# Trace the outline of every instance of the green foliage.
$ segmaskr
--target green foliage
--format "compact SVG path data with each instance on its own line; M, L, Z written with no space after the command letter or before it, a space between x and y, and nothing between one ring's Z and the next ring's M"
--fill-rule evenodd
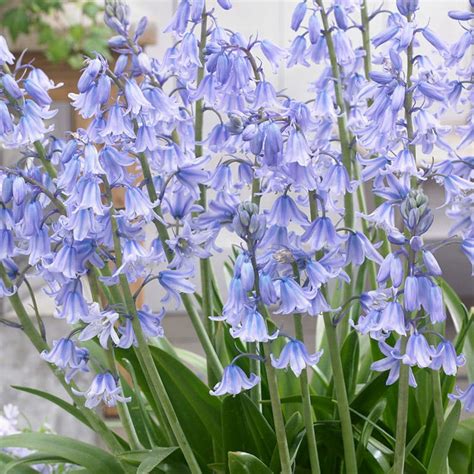
M106 57L110 57L107 45L108 30L102 22L103 7L99 2L79 0L64 2L57 0L22 0L11 6L9 2L2 0L0 4L0 25L6 29L15 42L21 35L33 34L37 36L39 44L45 48L45 55L51 62L67 62L72 68L80 68L83 63L83 55L92 55L98 52ZM71 22L65 6L66 4L80 10L81 14L77 23Z

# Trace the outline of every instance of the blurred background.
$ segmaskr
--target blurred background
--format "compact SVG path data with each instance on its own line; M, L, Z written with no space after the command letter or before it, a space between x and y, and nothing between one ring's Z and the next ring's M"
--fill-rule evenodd
M27 58L32 60L57 82L64 82L64 87L53 91L55 106L59 111L55 119L55 136L63 136L65 131L87 125L74 112L69 105L67 96L69 92L77 92L75 87L84 55L97 51L110 57L106 44L109 33L102 23L102 1L4 0L0 2L0 33L8 38L12 50L16 55L27 49ZM7 403L16 403L35 429L45 421L61 434L77 437L85 441L94 441L94 433L75 422L67 415L40 399L14 390L10 385L21 385L36 388L63 396L54 377L27 340L18 330L0 326L0 408ZM252 35L266 38L283 47L288 47L295 33L289 28L291 15L297 0L233 0L233 10L225 12L218 8L217 13L221 25L240 32L246 37ZM131 15L135 25L142 16L148 16L149 26L144 38L144 45L149 56L161 57L173 41L172 36L162 33L176 9L177 0L130 0ZM455 22L447 19L447 10L466 10L469 6L469 0L422 0L418 23L430 22L430 28L436 32L448 43L454 42L463 31ZM457 291L468 307L474 303L473 283L469 262L456 246L448 246L437 254L446 279ZM317 74L317 69L297 67L289 70L282 67L275 76L268 76L279 90L285 89L287 94L303 100L311 98L311 93L306 89ZM182 312L170 310L164 321L165 334L174 343L184 348L199 352L199 346L191 326ZM64 321L54 319L52 301L45 296L38 281L36 290L40 311L45 320L49 342L64 335L67 331ZM224 251L212 260L220 284L225 290L227 277L224 273L223 264L234 238L222 234L218 242ZM436 209L435 224L426 238L436 240L446 238L450 225L442 209ZM148 285L145 290L144 301L156 311L161 308L159 286ZM435 209L444 201L443 193L431 183L425 188ZM0 150L0 163L12 163L18 158L13 151ZM453 113L446 118L446 124L454 126L464 123L466 116ZM0 301L0 317L8 317L10 312L8 301ZM369 1L369 11L380 5L381 1ZM375 22L372 27L373 34L377 32L384 24ZM384 1L385 8L393 9L396 2ZM310 321L306 329L314 334L314 321ZM433 159L444 158L441 153ZM428 46L424 54L431 53Z

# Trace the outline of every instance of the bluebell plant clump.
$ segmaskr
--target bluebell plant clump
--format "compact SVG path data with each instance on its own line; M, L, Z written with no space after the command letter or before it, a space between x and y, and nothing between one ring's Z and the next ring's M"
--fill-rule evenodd
M108 43L117 56L113 65L100 56L87 58L71 104L90 124L63 137L55 136L48 120L54 116L48 91L55 87L42 70L14 58L0 36L0 139L5 147L19 149L22 157L14 167L0 167L0 297L11 297L33 276L41 278L56 307L55 315L72 327L40 356L65 372L68 383L89 366L90 353L80 344L96 337L103 349L140 347L147 339L163 336L161 322L169 305L193 310L192 294L200 293L207 332L199 335L202 343L221 324L248 348L222 371L215 365L219 380L210 393L217 396L258 389L263 364L268 371L290 369L297 377L328 355L291 335L272 321L272 314L313 318L329 317L327 330L356 331L376 341L381 353L370 369L387 373L387 384L397 383L403 366L408 367L408 383L416 388L415 368L455 375L465 361L441 330L447 317L436 252L445 245L458 245L474 267L473 187L474 93L469 49L474 43L470 12L451 11L447 20L462 27L460 40L448 45L426 24L417 20L418 0L397 0L396 11L376 8L367 19L383 17L385 28L362 45L360 0L299 1L291 18L292 42L287 49L258 36L248 38L219 24L218 18L233 6L229 0L218 0L216 8L208 8L203 0L181 0L167 30L176 40L161 58L151 58L139 43L147 23L144 17L132 30L128 7L120 1L107 1L104 19L114 34ZM209 275L225 231L238 238L231 279L221 312L205 300L208 288L195 288L194 274ZM74 389L90 407L126 401L115 372L105 368L85 390ZM304 66L315 71L309 90L312 98L291 97L276 88L271 77L278 69ZM443 210L453 223L447 240L436 242L425 237L434 223L434 212L423 187L434 180L444 191ZM137 294L126 294L129 283L160 286L165 294L162 311L134 307ZM464 126L448 127L442 117L452 112L468 112ZM474 388L450 396L464 401L467 410L473 411ZM124 207L114 206L114 191L124 191ZM238 362L248 357L251 369L247 373ZM369 209L365 195L372 194L376 205ZM152 240L145 237L145 225L153 227ZM356 284L359 275L365 276L361 289ZM112 300L97 297L97 289ZM118 288L124 298L112 298Z

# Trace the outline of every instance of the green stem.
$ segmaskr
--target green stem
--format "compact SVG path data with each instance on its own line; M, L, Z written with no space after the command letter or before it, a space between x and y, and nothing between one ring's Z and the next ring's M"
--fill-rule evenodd
M332 73L334 81L333 82L335 93L336 102L340 112L337 119L338 129L341 146L341 151L344 165L349 175L352 176L352 169L350 145L348 133L347 120L341 77L333 40L330 29L328 17L322 0L316 0L320 8L320 12L324 29L324 33L328 50ZM346 192L344 196L345 213L344 216L344 225L352 229L354 222L354 205L351 193Z
M118 402L116 406L121 424L127 436L130 447L134 450L140 450L142 447L133 424L130 413L128 409L127 403ZM117 368L117 364L114 350L112 345L109 345L109 348L106 352L110 371L118 381L123 392L123 385Z
M362 0L361 7L361 15L362 33L363 49L365 50L364 63L364 70L366 79L369 79L369 75L371 70L371 53L370 32L369 19L368 15L367 0Z
M137 311L126 275L122 272L119 276L120 285L127 310L132 317L132 325L137 341L137 351L140 357L143 369L147 376L150 389L154 398L161 403L174 435L181 450L192 473L201 473L201 470L178 419L175 411L159 373L153 360L153 357L142 330ZM116 262L117 267L122 266L122 254L118 227L112 207L111 209L111 222ZM112 202L110 185L106 184L108 201Z
M306 430L310 461L312 474L317 474L321 473L315 433L313 422L313 412L311 402L309 386L307 369L304 369L299 378L302 395L304 421ZM304 334L302 320L302 316L295 313L294 317L295 337L304 343Z
M137 450L142 448L137 435L126 403L118 402L116 406L118 414L131 448ZM92 300L99 304L102 307L100 295L100 287L96 272L92 271L88 271L88 279L91 292ZM117 363L113 346L110 342L106 353L109 369L116 379L118 380L123 392L123 386L117 367Z
M250 391L250 397L254 402L261 412L261 403L262 397L261 384L259 381ZM260 362L258 359L250 358L250 371L259 377L261 377L261 373ZM256 342L249 342L247 345L247 349L249 353L253 354L257 354L257 350L258 346Z
M337 338L336 329L332 323L331 317L328 312L323 315L331 362L333 370L333 375L336 397L338 404L338 410L341 424L346 470L347 474L353 474L357 473L357 463L355 451L353 433L346 387L344 377L342 363Z
M34 146L38 154L38 157L47 172L51 178L56 178L57 174L55 169L49 160L47 159L45 150L41 142L39 141L35 141Z
M406 445L407 423L409 396L409 367L401 362L400 363L400 368L398 394L397 416L396 431L396 437L394 453L394 457L393 474L404 474L405 454ZM402 336L401 342L400 353L405 353L407 338Z
M206 356L207 361L216 377L220 378L223 372L223 368L207 332L199 315L195 309L189 294L181 294L181 300L189 316ZM157 194L153 182L151 173L146 156L140 152L139 159L147 189L150 198L152 202L157 202ZM167 260L171 261L173 257L172 253L166 242L169 238L168 229L158 219L154 219L154 223L163 246ZM153 210L161 217L161 209L158 204Z
M442 399L442 395L440 379L439 371L435 370L431 370L431 375L433 387L433 399L434 409L437 427L438 435L444 422L444 409Z
M99 417L96 413L84 407L83 400L72 392L71 387L64 379L64 373L51 364L48 365L50 369L87 420L90 426L101 438L113 453L119 453L123 451L122 447L115 436L112 432ZM21 299L17 292L8 298L12 307L17 315L22 327L24 333L29 338L33 345L39 353L50 350L48 344L44 341L32 322L28 315ZM8 276L4 267L0 262L0 276L7 287L11 287L12 283Z
M411 79L413 72L413 40L407 48L407 60L406 83L406 91L404 103L405 116L407 127L407 136L409 144L409 149L416 161L416 146L410 143L412 142L414 136L414 132L412 116L413 98L413 92L408 90L412 87ZM411 15L407 16L407 21L411 22Z
M291 474L291 463L283 415L278 389L277 378L275 370L271 363L270 355L271 355L270 343L264 343L265 365L268 383L268 387L271 403L276 436L282 474Z
M278 384L275 370L271 363L271 346L269 342L263 344L265 359L265 366L271 403L276 436L281 466L281 473L286 474L291 474L291 463L282 408L278 390ZM259 275L255 251L255 249L249 249L254 273L254 282L256 295L259 302L258 307L260 313L264 316L266 321L269 317L266 307L261 301L260 294Z

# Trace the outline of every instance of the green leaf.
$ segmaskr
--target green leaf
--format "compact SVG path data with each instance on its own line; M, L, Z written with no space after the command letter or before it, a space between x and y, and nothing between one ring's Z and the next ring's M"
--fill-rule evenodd
M461 422L457 428L449 452L449 465L453 473L461 473L474 472L474 416Z
M229 464L229 470L231 474L272 474L272 472L261 460L254 456L248 453L242 452L231 452L228 454Z
M7 468L8 465L12 463L16 462L16 458L14 458L5 453L0 451L0 472L4 473ZM34 470L34 469L27 466L21 465L17 467L16 466L15 474L37 474L38 471Z
M20 459L12 461L3 467L2 474L13 473L13 474L23 472L19 469L23 468L27 469L27 465L33 465L45 463L54 463L54 464L67 462L64 458L60 457L61 456L39 453L33 453L33 454L23 457ZM32 472L38 472L33 470Z
M376 422L380 418L384 411L386 406L386 400L381 400L372 410L368 416L368 420L371 422L366 421L362 429L359 441L357 448L356 454L359 466L361 466L362 462L365 457L365 451L374 428L375 427L371 424Z
M345 340L341 349L341 356L343 369L349 400L353 398L355 392L358 372L360 351L358 333L355 331L351 331Z
M474 314L469 314L468 310L454 290L444 279L440 278L439 281L440 286L443 292L444 300L452 319L458 335L456 342L456 350L459 352L464 352L467 360L473 360L474 356ZM474 379L474 364L466 364L470 380Z
M444 422L434 446L431 456L427 471L427 474L439 474L441 466L446 463L446 461L452 441L455 435L459 420L461 411L461 405L459 401L457 401L450 413Z
M158 466L167 458L179 448L176 447L157 447L150 450L139 450L126 452L119 455L120 459L129 463L139 465L137 472L137 474L143 474L151 472L154 468Z
M266 419L258 409L254 402L245 394L240 394L234 397L227 396L224 400L222 406L222 414L223 436L224 452L235 451L244 451L256 455L265 462L269 463L276 444L276 439L274 431Z
M95 19L98 14L102 9L96 2L92 1L88 1L83 5L82 9L83 13L87 16L92 19Z
M30 23L29 18L27 12L22 8L12 8L3 14L2 24L6 26L14 42L20 34L29 33Z
M90 428L91 428L86 418L80 410L75 406L52 394L34 388L19 386L12 386L13 389L24 392L29 393L49 401L63 409L65 411L69 413L84 424Z
M20 447L40 451L46 455L55 456L59 456L71 463L88 469L91 474L102 474L106 472L120 473L124 473L123 468L113 455L95 446L73 439L52 434L40 433L22 433L3 437L0 437L0 448Z

